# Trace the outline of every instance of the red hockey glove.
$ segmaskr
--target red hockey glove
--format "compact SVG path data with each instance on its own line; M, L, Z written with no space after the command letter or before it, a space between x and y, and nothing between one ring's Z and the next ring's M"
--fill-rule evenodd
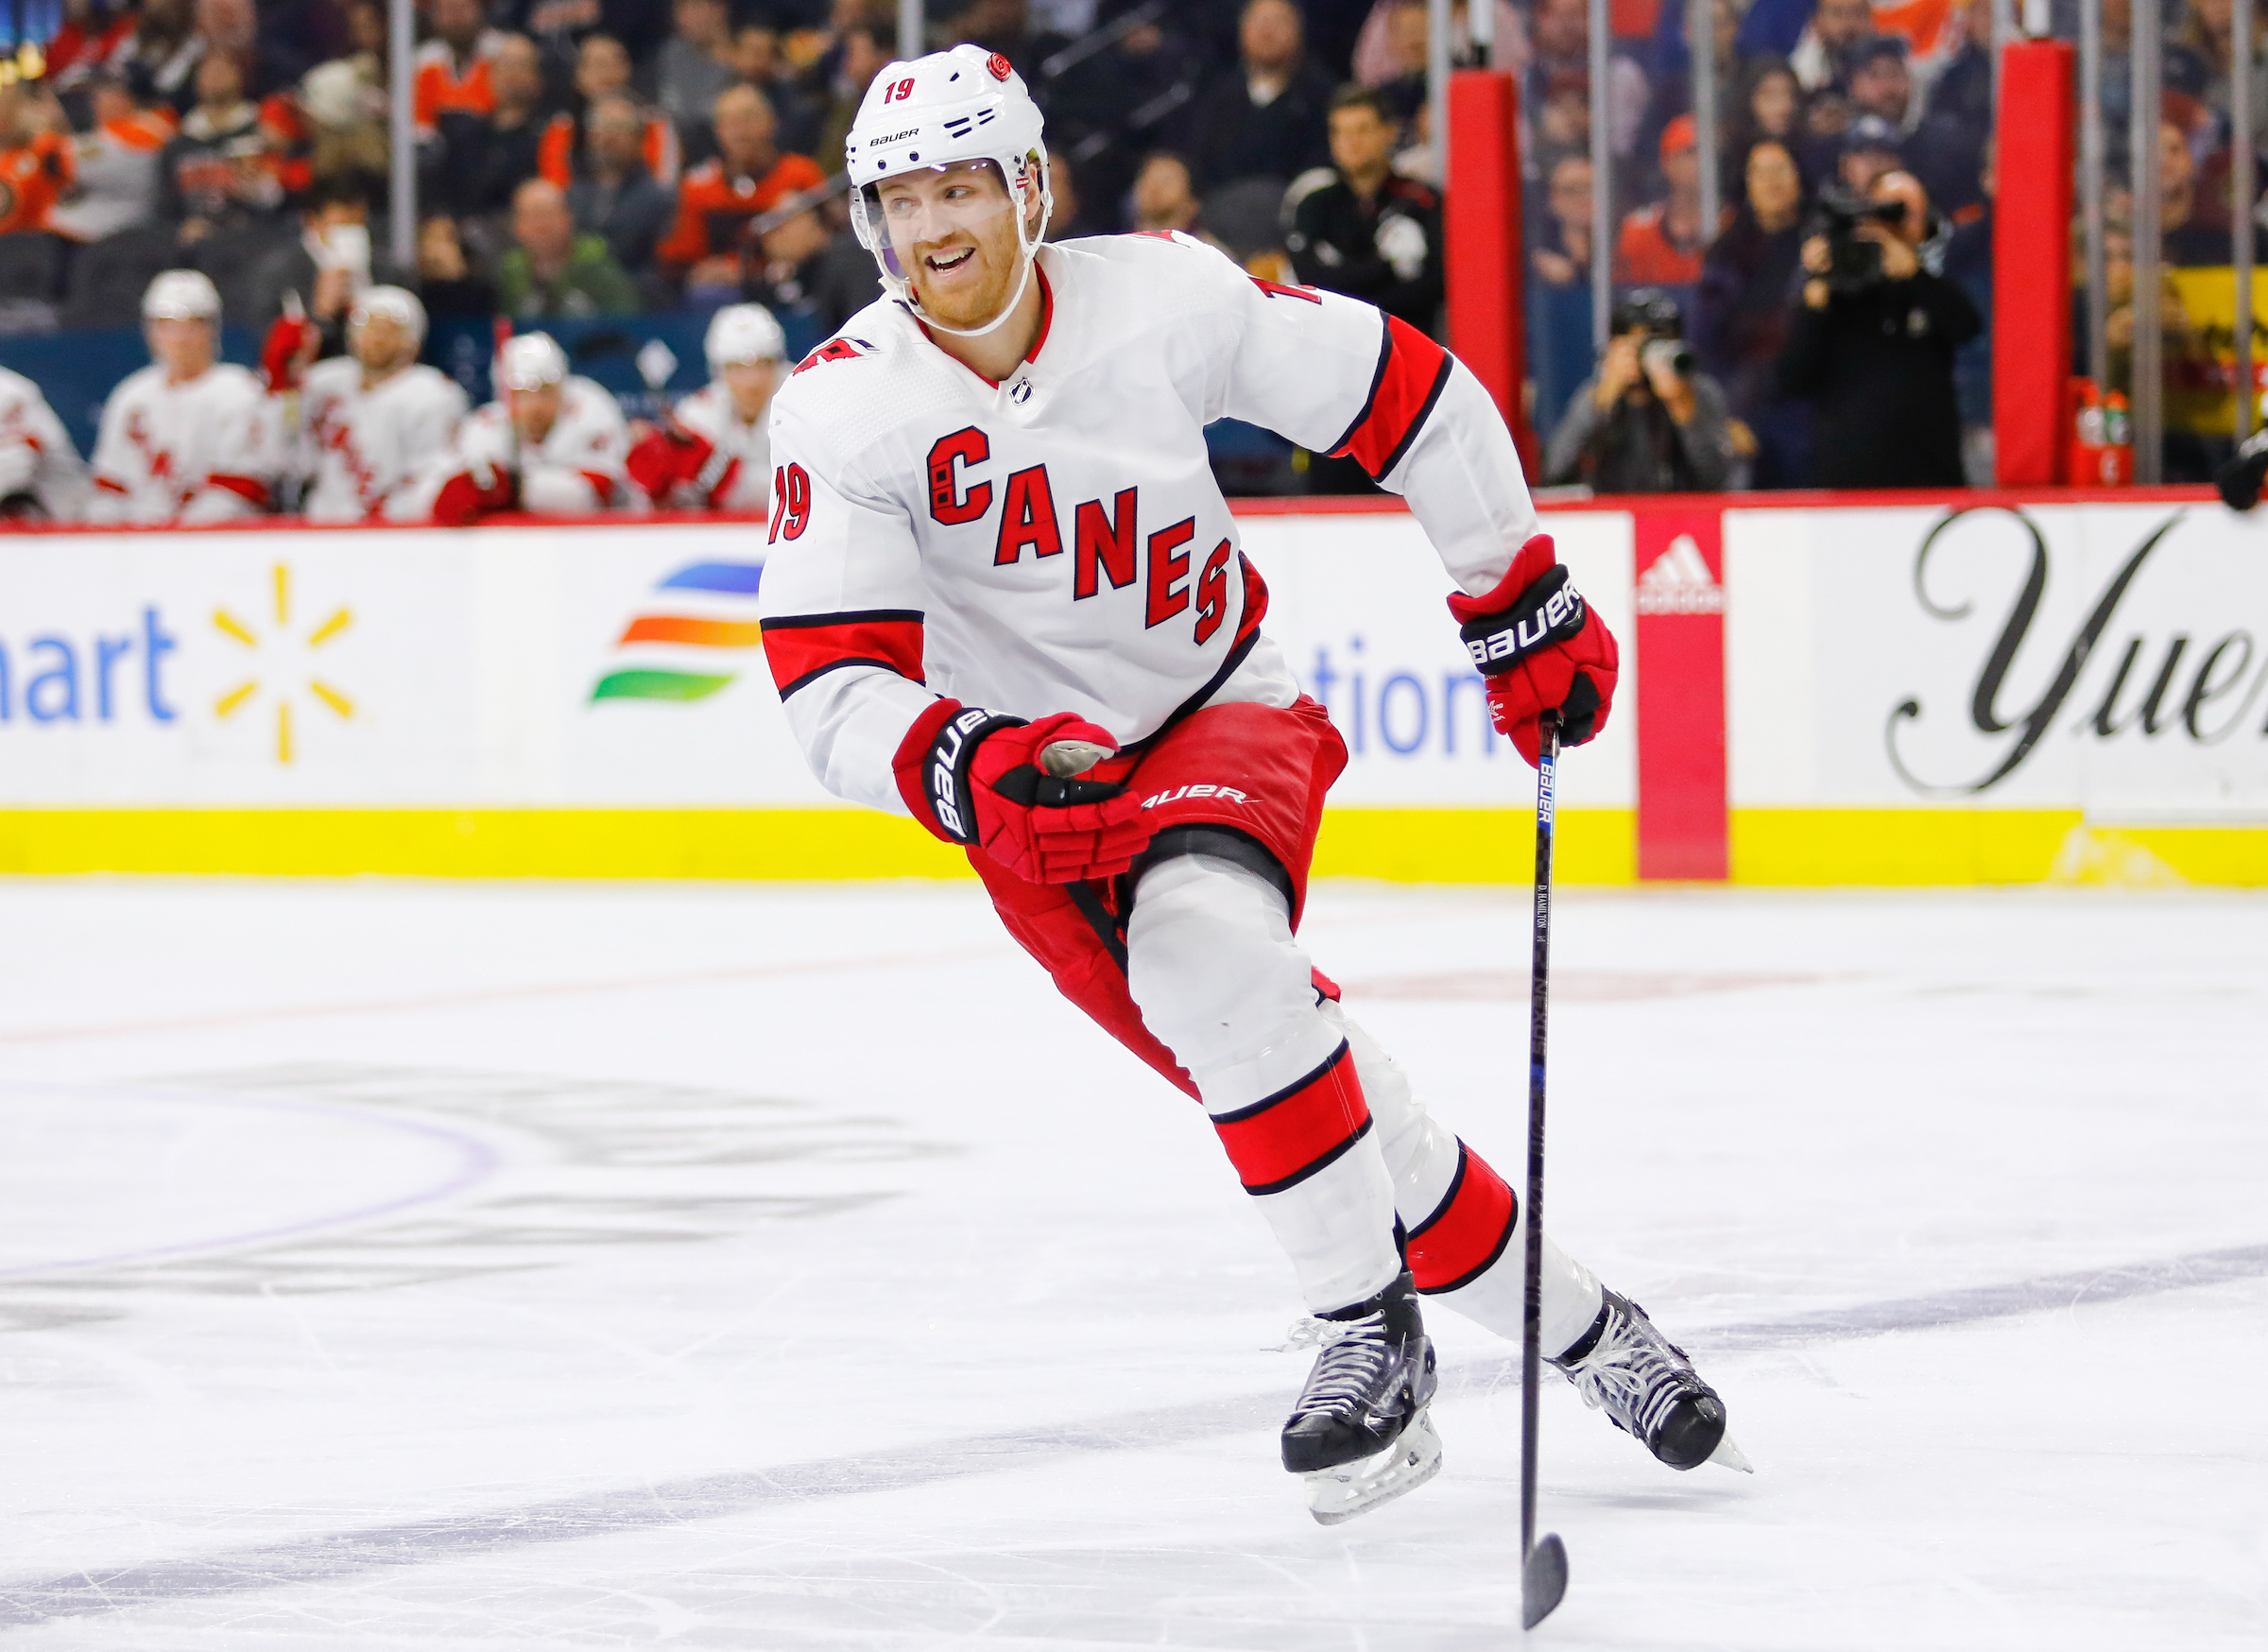
M517 499L517 478L508 470L481 463L450 477L437 493L431 519L436 525L465 526L473 525L485 514L512 508Z
M265 338L261 354L261 375L271 393L298 388L302 367L301 357L308 342L318 330L305 318L284 315L272 323Z
M1613 635L1572 586L1567 570L1556 563L1553 539L1539 534L1528 541L1497 588L1480 598L1454 593L1448 600L1476 668L1484 674L1492 722L1533 766L1539 761L1541 714L1550 709L1560 713L1562 745L1572 747L1591 740L1606 724L1619 668L1619 653Z
M641 490L657 505L667 505L680 490L696 505L713 505L717 494L729 486L738 467L738 458L719 452L709 439L672 421L660 424L629 452L626 468Z
M1058 777L1040 764L1044 749L1059 742L1084 742L1109 751L1117 744L1107 731L1070 714L1057 714L1031 723L944 699L919 719L899 749L894 764L899 789L919 819L940 838L977 848L1013 874L1031 882L1057 884L1109 877L1125 870L1155 832L1134 797L1115 783Z

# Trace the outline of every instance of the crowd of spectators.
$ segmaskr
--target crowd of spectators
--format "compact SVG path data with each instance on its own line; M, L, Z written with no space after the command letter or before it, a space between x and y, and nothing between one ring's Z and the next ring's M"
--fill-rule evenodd
M337 353L344 311L373 282L415 291L434 318L506 317L524 325L760 301L802 336L828 334L879 291L834 181L851 115L896 43L892 0L420 0L413 104L420 209L412 267L387 264L387 65L384 0L71 0L38 77L0 84L0 333L129 324L151 276L180 267L210 277L231 322L257 333L303 309ZM1992 87L1989 0L1614 0L1606 85L1591 86L1587 0L1457 0L1452 53L1469 60L1469 6L1493 5L1497 61L1521 84L1534 422L1548 434L1606 370L1589 344L1591 256L1603 239L1618 296L1642 287L1671 300L1727 424L1731 484L1771 487L1822 482L1820 429L1848 368L1803 267L1826 190L1869 196L1887 177L1910 202L1915 269L1967 302L1929 299L1948 353L1971 478L1987 460ZM1046 112L1057 211L1050 236L1169 229L1207 237L1261 275L1353 292L1425 331L1441 332L1443 201L1426 100L1424 0L931 0L931 45L975 40L1018 66ZM2162 173L2169 263L2225 263L2229 231L2227 117L2231 0L2182 0L2168 30ZM2104 0L2115 294L2132 295L2125 200L2126 0ZM1716 153L1700 152L1684 13L1709 3L1719 114ZM1593 96L1605 96L1611 218L1593 223ZM2112 318L2115 384L2132 344L2123 309ZM2195 330L2169 293L2169 355ZM1362 485L1318 458L1307 486ZM1705 181L1713 179L1721 211L1704 221Z

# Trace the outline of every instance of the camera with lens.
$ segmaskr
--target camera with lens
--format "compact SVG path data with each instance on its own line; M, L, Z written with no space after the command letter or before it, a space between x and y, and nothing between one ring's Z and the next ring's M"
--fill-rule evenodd
M1609 328L1616 337L1640 330L1646 335L1640 348L1641 361L1650 371L1664 367L1680 377L1690 376L1696 368L1696 357L1682 340L1682 312L1675 298L1657 288L1635 288L1614 306Z
M1830 255L1830 267L1823 278L1831 293L1841 295L1859 294L1883 280L1882 247L1878 241L1860 237L1859 231L1865 224L1896 225L1903 219L1907 208L1900 200L1877 201L1837 184L1822 188L1810 233L1826 237Z

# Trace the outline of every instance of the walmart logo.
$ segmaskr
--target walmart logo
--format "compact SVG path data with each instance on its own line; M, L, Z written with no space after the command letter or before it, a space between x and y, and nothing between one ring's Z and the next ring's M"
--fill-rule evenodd
M294 621L291 574L287 566L279 563L272 568L272 621L249 625L226 607L216 608L212 620L215 628L252 657L248 663L250 674L217 698L213 709L217 719L227 723L255 700L266 699L271 713L276 762L288 766L296 761L295 710L300 687L340 721L353 718L355 707L347 695L318 675L320 651L349 628L353 615L342 604L303 632Z
M761 562L699 562L678 570L657 585L654 601L631 620L615 645L625 661L597 680L592 700L621 699L696 701L715 694L736 680L745 653L761 647L761 629L755 611Z

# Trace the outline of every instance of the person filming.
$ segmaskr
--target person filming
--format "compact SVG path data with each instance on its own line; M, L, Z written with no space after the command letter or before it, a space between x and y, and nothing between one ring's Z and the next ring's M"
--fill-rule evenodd
M1813 398L1816 410L1815 480L1824 487L1849 489L1964 486L1960 420L1953 377L1954 353L1982 329L1977 310L1955 284L1929 267L1933 220L1925 189L1911 174L1896 170L1877 180L1865 196L1830 190L1799 256L1804 281L1779 377L1785 393Z
M1615 305L1610 338L1594 373L1576 390L1551 439L1546 455L1545 480L1551 484L1585 483L1601 493L1646 493L1720 490L1729 481L1734 457L1724 394L1713 379L1698 371L1683 339L1683 316L1675 301L1658 288L1637 288Z

